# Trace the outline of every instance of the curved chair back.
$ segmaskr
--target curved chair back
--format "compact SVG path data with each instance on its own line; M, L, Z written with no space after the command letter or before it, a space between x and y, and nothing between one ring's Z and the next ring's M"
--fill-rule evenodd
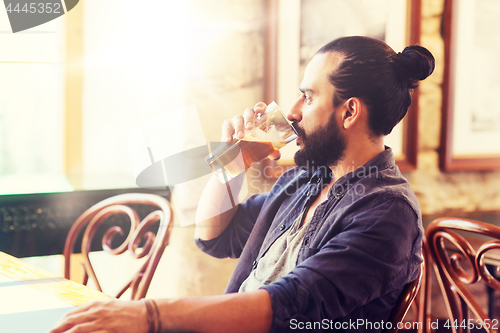
M115 297L121 297L125 291L130 288L132 293L131 298L137 300L145 297L158 263L168 243L172 226L172 220L173 214L169 202L164 198L158 195L142 193L131 193L114 196L99 202L84 212L73 224L66 239L64 250L65 278L70 279L71 255L74 251L75 243L81 231L85 229L81 245L82 261L84 272L83 284L87 284L89 277L94 282L98 290L103 291L89 259L89 254L92 241L98 227L111 216L117 214L124 214L128 216L131 224L129 232L125 240L120 246L113 248L111 244L114 237L117 233L124 235L122 228L118 226L113 226L106 231L102 239L102 246L105 251L113 255L120 255L128 250L134 258L140 259L146 257L145 261L139 270ZM140 204L153 206L159 209L147 215L143 220L139 222L139 215L127 205L133 205ZM147 230L150 226L159 221L159 226L156 236L151 232ZM145 240L144 246L138 249L141 240Z
M496 290L500 290L500 284L490 273L486 267L485 260L494 260L499 255L493 253L500 248L500 228L493 225L473 220L457 218L441 218L432 221L426 230L427 246L433 262L448 312L450 323L458 323L452 326L453 332L465 332L469 325L468 310L470 309L478 319L471 319L474 327L482 327L487 332L497 332L491 320L470 291L467 286L482 280L490 287ZM464 232L471 236L464 236ZM466 325L462 325L465 321Z
M418 277L414 280L407 284L402 291L389 317L388 322L391 322L393 324L383 332L387 333L393 333L398 332L398 324L402 322L404 318L411 306L418 292L421 283L424 270L424 263L422 263L420 267Z

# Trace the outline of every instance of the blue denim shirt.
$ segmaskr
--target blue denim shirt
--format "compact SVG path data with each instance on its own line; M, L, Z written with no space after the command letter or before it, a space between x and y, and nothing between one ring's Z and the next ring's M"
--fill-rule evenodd
M419 204L408 183L395 164L391 149L386 146L386 150L361 167L346 174L335 182L329 191L327 200L316 208L299 252L296 266L289 274L277 281L261 287L268 291L272 299L273 317L272 332L305 331L310 327L312 331L333 329L343 332L379 332L382 321L385 323L404 285L416 278L422 258L421 249L423 230ZM274 241L286 231L297 217L315 198L323 186L330 183L332 173L327 167L311 173L300 168L295 168L281 175L269 193L254 195L239 206L235 215L228 227L217 238L207 241L196 239L196 243L204 252L219 258L240 258L225 292L236 292Z

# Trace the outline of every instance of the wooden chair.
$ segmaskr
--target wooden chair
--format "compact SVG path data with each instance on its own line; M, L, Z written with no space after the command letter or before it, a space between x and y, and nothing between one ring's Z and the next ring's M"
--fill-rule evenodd
M76 240L81 231L85 228L81 245L82 261L84 272L83 284L87 284L89 277L94 282L98 290L103 291L89 259L89 254L92 241L98 227L112 215L121 214L127 215L130 221L130 230L125 240L120 246L113 248L111 244L114 237L117 233L123 236L124 232L120 226L113 226L106 231L102 239L102 246L105 251L113 255L122 254L128 250L134 258L140 259L146 257L145 261L139 270L115 297L120 298L127 289L131 288L131 299L137 300L145 297L158 263L168 242L172 226L172 220L173 214L169 202L161 196L143 193L130 193L111 197L96 204L84 212L73 224L66 239L64 250L65 278L70 279L70 258L74 250ZM127 205L147 205L159 208L150 213L141 222L136 211ZM156 234L146 230L159 220L159 227ZM144 247L138 249L141 240L145 241Z
M422 263L420 268L418 277L413 281L409 283L405 286L394 307L389 317L388 322L392 323L391 327L384 330L384 333L394 333L398 332L398 324L402 322L405 316L409 310L419 290L423 275L424 271L424 263Z
M493 322L482 308L476 298L467 287L482 280L490 287L496 290L500 290L500 284L491 274L486 267L485 260L498 266L499 262L494 262L499 259L498 250L500 246L500 227L477 221L459 218L440 218L431 222L426 231L427 247L433 263L447 309L451 327L453 332L469 332L468 327L471 323L474 329L481 327L487 332L498 332L492 326ZM470 309L477 319L468 317Z
M430 331L428 320L432 318L430 311L431 282L432 276L431 277L432 268L431 261L428 250L427 240L424 234L423 240L422 251L424 260L423 264L424 272L418 294L413 305L415 306L414 313L418 323L417 330L418 333L425 333Z

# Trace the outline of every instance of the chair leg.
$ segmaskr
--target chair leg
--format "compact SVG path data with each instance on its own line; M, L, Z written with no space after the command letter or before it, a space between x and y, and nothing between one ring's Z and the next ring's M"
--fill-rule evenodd
M419 299L419 306L417 318L419 324L417 332L420 333L426 333L431 332L430 324L431 318L431 305L432 271L432 264L430 261L430 257L428 253L427 244L426 240L424 238L423 245L424 269L424 273L422 279L420 292Z
M495 315L495 296L494 294L495 290L489 286L487 284L486 288L488 300L488 312L489 318L496 318ZM492 265L486 265L486 267L495 278L496 278L496 273L495 275L496 267Z

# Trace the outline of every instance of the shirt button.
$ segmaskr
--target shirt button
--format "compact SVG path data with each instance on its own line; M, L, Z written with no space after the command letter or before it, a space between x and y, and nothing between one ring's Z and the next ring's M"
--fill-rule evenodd
M280 231L281 231L285 229L285 225L280 225L280 229L279 227Z

